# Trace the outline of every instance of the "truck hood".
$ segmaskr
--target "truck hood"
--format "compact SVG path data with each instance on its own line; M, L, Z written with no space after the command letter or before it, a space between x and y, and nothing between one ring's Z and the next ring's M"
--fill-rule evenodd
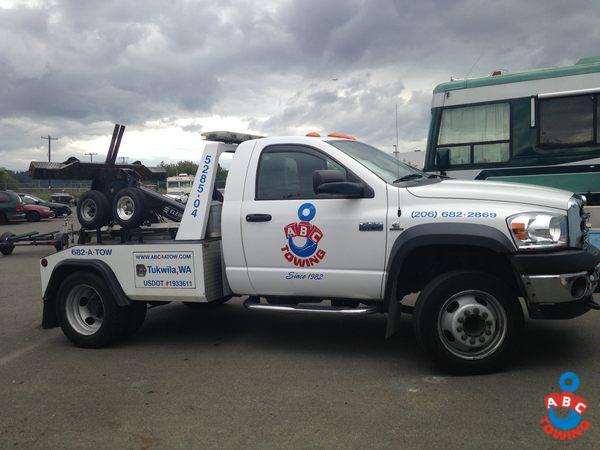
M418 197L481 200L519 203L567 210L568 202L574 193L568 191L526 184L488 181L477 181L455 180L451 179L432 184L411 187L407 188L410 193Z

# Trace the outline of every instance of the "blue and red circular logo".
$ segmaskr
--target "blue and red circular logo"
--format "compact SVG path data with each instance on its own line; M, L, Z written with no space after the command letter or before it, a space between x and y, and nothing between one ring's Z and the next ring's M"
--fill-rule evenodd
M540 420L545 433L557 440L572 440L582 435L590 426L589 422L583 419L583 414L586 410L588 405L585 399L573 394L580 386L579 376L572 372L566 372L560 376L559 382L562 392L555 392L545 397L544 402L549 415Z
M298 267L309 267L318 263L323 260L326 254L324 250L319 248L319 244L324 235L322 231L315 225L310 223L316 215L316 207L311 203L303 203L298 210L298 216L299 222L292 222L284 227L284 233L288 243L281 249L284 254L285 259Z

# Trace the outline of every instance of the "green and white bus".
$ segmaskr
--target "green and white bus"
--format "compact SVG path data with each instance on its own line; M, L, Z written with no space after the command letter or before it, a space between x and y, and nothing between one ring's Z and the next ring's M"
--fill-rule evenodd
M589 205L600 206L600 57L587 57L570 66L504 74L496 72L485 78L454 80L439 85L434 89L431 112L431 120L423 169L429 172L445 172L453 178L494 180L527 183L566 189L586 195Z

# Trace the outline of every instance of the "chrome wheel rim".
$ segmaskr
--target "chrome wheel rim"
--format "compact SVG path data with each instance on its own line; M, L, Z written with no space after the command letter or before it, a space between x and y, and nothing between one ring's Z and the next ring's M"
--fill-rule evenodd
M97 206L95 201L91 199L87 199L83 201L80 209L83 219L88 222L93 221L96 216L97 212Z
M97 332L102 325L104 318L104 305L101 297L95 289L91 286L82 284L74 287L69 293L66 300L66 315L70 326L78 333L82 335L91 335Z
M497 350L503 342L506 336L507 323L506 314L503 307L495 297L488 293L476 290L462 291L446 300L440 311L438 319L438 331L439 337L446 349L454 355L462 359L475 360L486 358Z
M117 204L116 211L118 216L121 220L128 221L133 216L135 209L134 202L132 198L128 196L124 196L118 199Z

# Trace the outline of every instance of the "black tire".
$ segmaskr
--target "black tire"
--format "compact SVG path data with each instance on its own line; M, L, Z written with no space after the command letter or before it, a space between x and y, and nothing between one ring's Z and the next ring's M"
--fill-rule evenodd
M119 307L103 279L94 273L85 271L78 271L68 276L61 282L57 296L57 315L59 324L67 338L78 347L89 348L101 348L117 341L123 337L128 326L130 317L129 310L125 307ZM94 312L89 312L90 317L83 317L86 315L67 312L75 310L75 306L82 304L85 298L87 304L95 302ZM93 308L89 307L88 312Z
M128 311L128 318L127 325L124 330L123 338L128 338L135 334L143 324L145 320L147 311L147 306L146 302L140 301L132 301L130 305L127 307Z
M6 232L0 235L0 253L1 253L6 256L11 255L15 247L14 245L7 242L9 237L14 236L14 234L10 232Z
M147 219L148 215L147 204L145 196L141 190L137 188L126 188L119 191L114 197L112 207L112 214L116 222L123 228L135 228L141 225Z
M110 205L108 199L101 191L91 190L84 193L80 198L77 205L77 217L79 222L84 229L96 229L101 227L110 221Z
M32 222L39 222L41 219L40 214L34 211L31 211L26 213L26 217L27 221Z
M488 273L470 270L458 270L442 274L432 280L419 295L414 312L414 322L415 332L420 343L442 369L448 372L458 374L476 374L492 372L500 369L506 361L522 327L523 319L523 312L516 296L512 294L503 281Z
M0 213L0 225L3 225L8 223L8 221L5 214L1 212Z
M56 234L55 239L56 241L54 246L57 252L59 252L69 247L69 234L60 232Z

